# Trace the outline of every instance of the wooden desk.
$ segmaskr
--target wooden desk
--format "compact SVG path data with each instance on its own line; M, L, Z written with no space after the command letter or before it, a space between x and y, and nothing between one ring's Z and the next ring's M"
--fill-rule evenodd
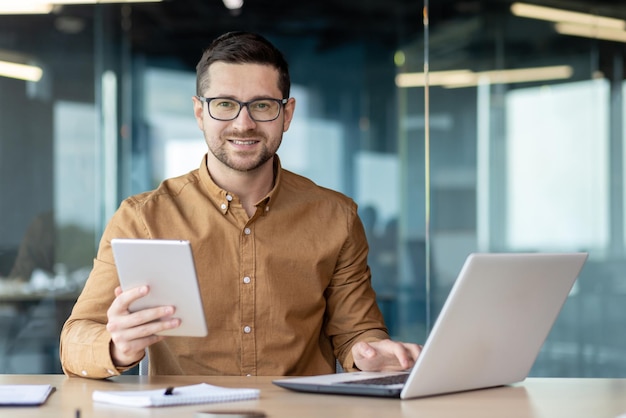
M582 379L532 378L513 386L411 400L386 399L297 393L271 385L271 377L243 377L161 376L157 377L139 376L120 376L108 381L100 381L77 378L68 378L62 375L0 375L0 384L31 384L50 383L57 388L43 407L9 408L0 408L0 416L13 418L36 417L75 418L77 409L81 409L81 418L103 418L162 417L193 418L195 411L228 409L233 410L251 409L264 411L269 418L320 418L441 417L485 418L520 417L614 418L626 412L626 379ZM228 403L154 408L127 408L91 402L92 390L123 390L163 388L167 386L193 384L201 382L230 387L255 387L261 389L261 399Z

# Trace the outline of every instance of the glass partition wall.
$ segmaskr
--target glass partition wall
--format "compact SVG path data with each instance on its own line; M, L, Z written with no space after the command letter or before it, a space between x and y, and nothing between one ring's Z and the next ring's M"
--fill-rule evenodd
M547 20L563 3L545 0L528 4L493 0L468 3L456 0L337 2L322 1L300 7L287 3L249 4L230 12L219 2L172 0L160 3L76 5L58 5L48 14L0 14L0 61L30 65L42 72L25 81L0 70L0 373L59 373L58 333L89 272L103 227L123 197L155 187L161 180L197 168L206 147L192 115L191 97L195 92L195 63L212 38L228 30L260 31L284 51L290 65L297 114L279 152L285 167L348 195L356 201L368 235L373 284L392 336L421 343L426 338L466 256L471 252L589 251L589 258L531 373L537 376L626 376L626 336L620 332L626 317L626 286L624 254L624 67L626 7L616 2L580 2L556 18Z

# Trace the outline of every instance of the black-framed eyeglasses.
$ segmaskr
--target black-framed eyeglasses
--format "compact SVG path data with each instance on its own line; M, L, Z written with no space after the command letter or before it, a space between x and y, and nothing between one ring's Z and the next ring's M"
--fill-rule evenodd
M247 102L241 102L232 98L220 97L207 98L200 96L195 96L201 101L207 103L209 114L212 118L221 121L228 121L236 119L244 106L247 108L248 113L252 120L259 122L268 122L277 119L280 113L281 108L288 102L287 98L282 99L266 98L257 99Z

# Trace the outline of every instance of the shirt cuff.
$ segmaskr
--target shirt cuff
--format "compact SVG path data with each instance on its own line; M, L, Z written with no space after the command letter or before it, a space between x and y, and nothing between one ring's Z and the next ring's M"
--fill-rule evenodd
M140 361L128 366L120 367L115 366L111 357L110 350L111 338L107 332L103 332L87 347L83 347L83 350L78 350L82 355L78 355L75 365L73 375L93 379L101 379L116 376L136 366Z

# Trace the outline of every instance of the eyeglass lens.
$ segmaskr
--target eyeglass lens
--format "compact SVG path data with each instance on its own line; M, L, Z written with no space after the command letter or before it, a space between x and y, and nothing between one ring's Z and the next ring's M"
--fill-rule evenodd
M246 104L231 99L221 98L214 98L209 101L208 106L210 114L213 118L224 120L230 120L235 119L238 115L242 105L246 105L248 111L252 119L259 121L271 121L278 117L280 110L280 102L272 99L261 99L252 101Z

